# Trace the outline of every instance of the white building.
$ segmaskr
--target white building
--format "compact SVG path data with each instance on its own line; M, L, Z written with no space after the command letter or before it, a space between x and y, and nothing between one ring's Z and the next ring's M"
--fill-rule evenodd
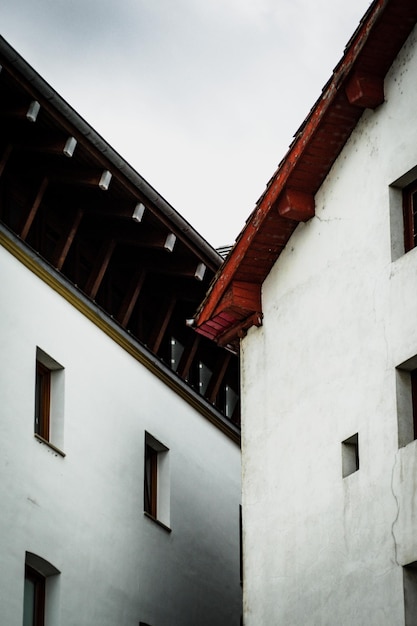
M9 626L57 626L238 626L241 613L239 554L240 457L238 417L238 360L230 353L199 337L184 323L203 296L212 277L223 259L12 50L4 40L0 40L0 269L1 275L0 342L3 365L0 380L0 624Z
M224 345L235 345L241 337L242 401L244 626L273 625L413 626L417 624L417 240L417 118L416 95L417 59L417 3L407 0L374 1L346 48L345 54L262 196L195 320L199 331Z

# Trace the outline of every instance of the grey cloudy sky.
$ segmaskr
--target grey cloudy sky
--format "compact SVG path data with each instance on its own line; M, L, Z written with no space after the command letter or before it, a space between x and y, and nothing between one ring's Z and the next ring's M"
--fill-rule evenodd
M370 4L369 0L182 0L0 0L1 34L110 144L215 247L233 242L287 149L295 132L305 118L342 55L344 47Z

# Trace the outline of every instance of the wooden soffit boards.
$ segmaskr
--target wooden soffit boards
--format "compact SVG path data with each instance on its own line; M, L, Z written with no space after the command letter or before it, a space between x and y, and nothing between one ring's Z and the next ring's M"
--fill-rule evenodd
M224 264L218 272L204 301L197 312L195 319L196 330L207 329L209 320L219 320L222 312L228 312L229 293L233 282L240 281L257 283L260 287L288 241L299 222L311 218L314 214L314 197L356 125L365 108L374 108L384 103L383 80L398 53L417 21L417 2L413 0L374 0L346 47L344 55L303 124L297 132L287 154L272 177ZM235 340L242 330L236 319L228 319L228 330L219 330L212 338L217 342L229 332L232 339L235 327Z

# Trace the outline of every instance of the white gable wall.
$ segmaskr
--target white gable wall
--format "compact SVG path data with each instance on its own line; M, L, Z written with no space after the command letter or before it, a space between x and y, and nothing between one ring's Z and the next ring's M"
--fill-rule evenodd
M3 363L0 384L1 411L0 416L0 622L12 626L22 625L25 551L32 552L52 563L62 574L50 580L53 585L48 626L94 626L137 625L141 620L153 626L238 624L240 615L239 550L240 448L72 306L0 246L2 293L0 300L0 345ZM64 411L63 458L33 436L36 346L64 367ZM144 444L145 430L169 448L170 533L143 515Z
M411 505L417 485L412 465L417 454L415 441L399 451L396 403L396 367L417 353L417 249L392 261L392 242L401 240L401 192L389 189L392 183L417 165L417 109L415 99L417 68L417 35L414 31L391 69L385 84L386 102L375 111L366 111L316 196L316 217L306 224L300 224L263 285L263 327L253 328L242 342L242 422L244 545L244 598L245 626L264 624L319 625L400 625L404 621L402 565L417 560L417 541L412 527L414 510ZM343 479L341 442L358 432L360 470Z

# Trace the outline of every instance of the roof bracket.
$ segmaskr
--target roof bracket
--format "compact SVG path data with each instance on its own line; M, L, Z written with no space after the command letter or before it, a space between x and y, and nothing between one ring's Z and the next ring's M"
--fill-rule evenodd
M277 207L279 215L282 217L298 221L306 222L315 215L315 204L314 195L293 189L286 188L279 198Z
M355 70L347 82L345 90L349 103L358 107L374 109L384 102L384 91L383 78L372 74L356 71Z

